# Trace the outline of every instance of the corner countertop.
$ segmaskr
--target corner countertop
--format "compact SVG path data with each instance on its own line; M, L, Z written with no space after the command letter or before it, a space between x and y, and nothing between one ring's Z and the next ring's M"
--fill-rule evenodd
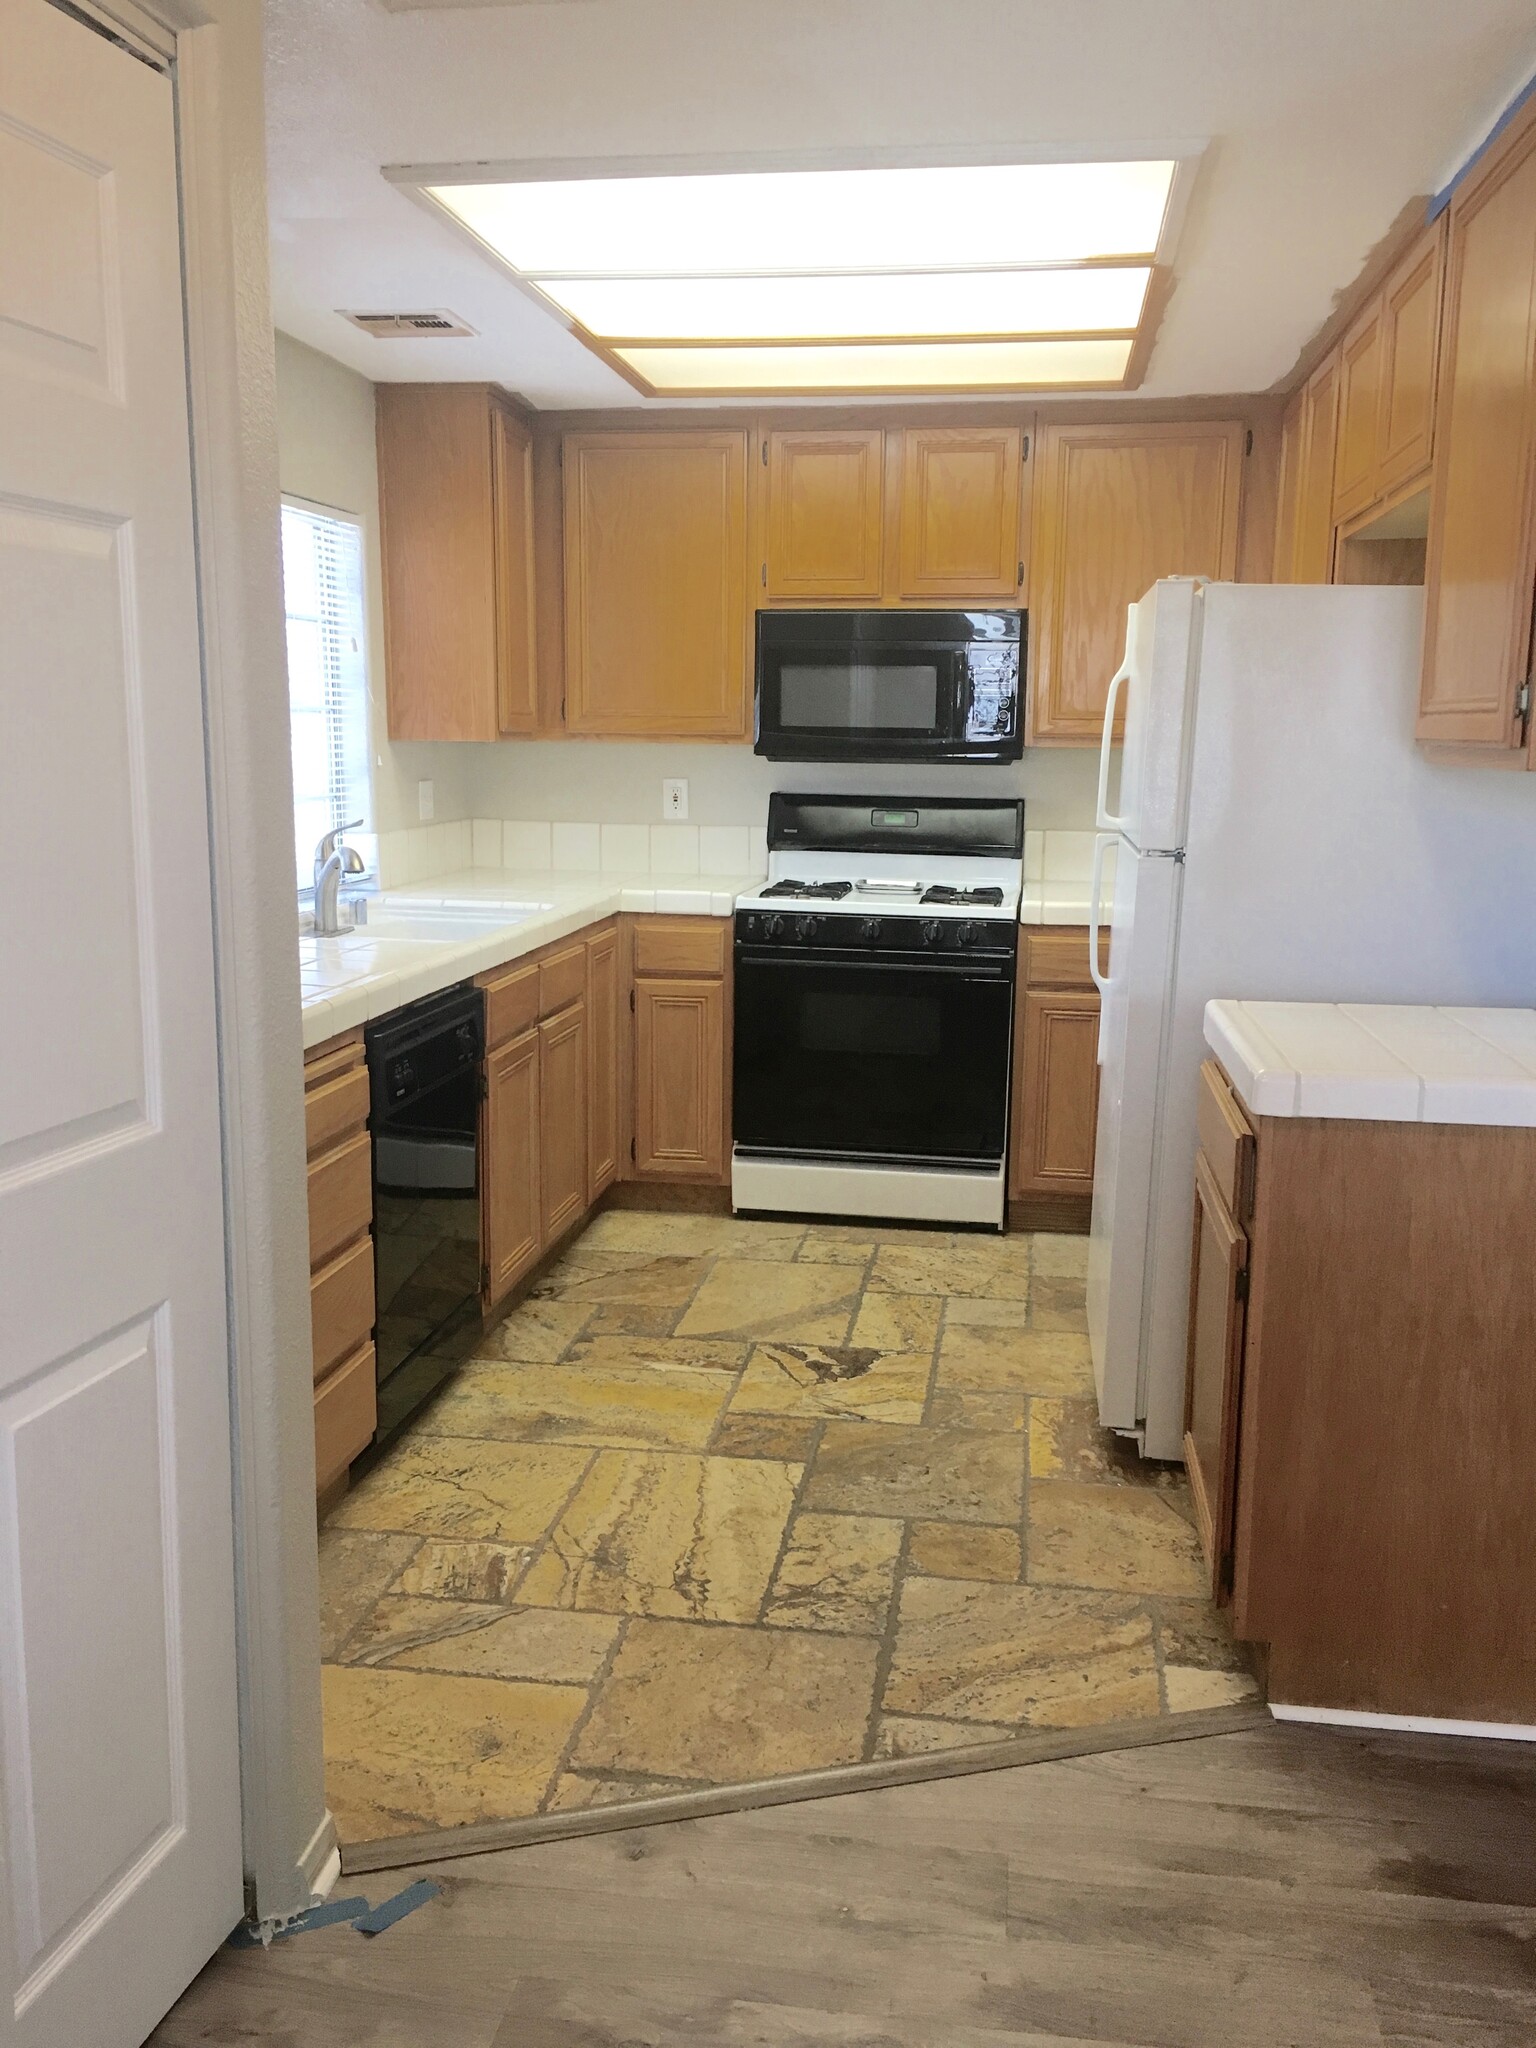
M1257 1117L1328 1118L1536 1128L1536 1010L1376 1005L1213 1001L1206 1006L1204 1033L1243 1103Z
M370 923L332 938L303 934L298 939L305 1049L456 983L520 957L618 912L728 917L738 895L757 884L750 876L680 876L471 869L405 888L391 889L370 901Z

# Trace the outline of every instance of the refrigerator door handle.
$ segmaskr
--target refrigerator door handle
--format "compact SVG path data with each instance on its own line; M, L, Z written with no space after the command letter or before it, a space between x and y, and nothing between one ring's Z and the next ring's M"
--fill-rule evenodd
M1100 833L1096 836L1090 893L1089 924L1089 960L1090 974L1101 1001L1097 1056L1102 1064L1104 1023L1104 1004L1109 992L1109 983L1099 966L1101 896L1104 856L1108 847L1115 843L1115 834Z
M1111 679L1108 687L1101 744L1097 798L1097 827L1101 832L1124 833L1127 828L1127 820L1108 811L1108 789L1113 732L1120 690L1129 679L1131 671L1131 646L1134 605L1128 609L1126 652L1121 664Z

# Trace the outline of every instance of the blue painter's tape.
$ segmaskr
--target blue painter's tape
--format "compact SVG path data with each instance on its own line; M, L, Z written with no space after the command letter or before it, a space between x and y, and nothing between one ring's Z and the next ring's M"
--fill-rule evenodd
M1533 77L1511 101L1482 142L1477 146L1444 187L1430 199L1426 219L1431 222L1448 206L1456 189L1484 156L1521 110L1536 94L1536 77Z
M340 1922L354 1922L370 1912L369 1902L363 1896L337 1900L330 1900L299 1915L285 1925L272 1930L271 1939L278 1940ZM242 1925L229 1936L228 1945L238 1948L263 1947L261 1933L247 1925Z
M368 1936L378 1935L440 1893L440 1885L424 1879L414 1882L355 1922L357 1931Z

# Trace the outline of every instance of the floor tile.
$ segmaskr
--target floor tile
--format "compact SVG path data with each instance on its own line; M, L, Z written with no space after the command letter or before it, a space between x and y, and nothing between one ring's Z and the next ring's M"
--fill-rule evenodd
M1086 1338L1060 1333L1042 1333L1005 1326L958 1324L947 1318L940 1346L936 1387L985 1391L1011 1391L1035 1394L1085 1394L1093 1390L1092 1362Z
M400 1653L439 1642L458 1633L480 1629L498 1617L501 1610L484 1603L474 1603L387 1593L344 1642L335 1660L351 1665L381 1665L391 1662Z
M1157 1634L1160 1653L1165 1664L1228 1671L1247 1669L1224 1614L1213 1607L1207 1597L1196 1599L1159 1599L1149 1602Z
M549 1812L583 1811L699 1789L699 1781L641 1775L610 1777L573 1772L561 1774L543 1809Z
M1157 1491L1053 1479L1031 1485L1028 1540L1028 1579L1035 1585L1056 1584L1138 1594L1200 1596L1206 1585L1206 1570L1196 1532Z
M819 1437L820 1425L817 1419L734 1412L728 1411L717 1427L709 1448L714 1455L764 1458L803 1465L811 1458Z
M1021 1543L1016 1529L931 1521L919 1521L912 1524L907 1562L912 1573L935 1577L1006 1582L1017 1582L1021 1569Z
M1069 1278L1081 1281L1086 1277L1089 1239L1086 1235L1035 1233L1028 1238L1031 1272L1037 1278Z
M1029 1322L1029 1305L1026 1298L1010 1299L956 1294L946 1298L945 1323L949 1329L962 1326L1024 1328Z
M795 1518L762 1616L766 1625L879 1636L886 1627L904 1529L898 1520L803 1513Z
M1164 1676L1168 1711L1172 1714L1208 1709L1259 1700L1259 1687L1247 1671L1218 1671L1194 1667L1166 1666Z
M586 1468L592 1453L582 1447L550 1444L509 1444L421 1434L406 1436L345 1498L330 1517L330 1526L488 1539L505 1543L526 1543L540 1537Z
M1038 1330L1062 1330L1086 1334L1086 1303L1084 1282L1079 1279L1045 1276L1035 1279L1031 1289L1031 1324Z
M857 1311L849 1341L853 1344L907 1352L932 1353L938 1334L944 1298L937 1295L913 1295L871 1292L865 1295Z
M749 1346L745 1341L717 1338L705 1339L598 1333L583 1336L572 1345L566 1364L591 1368L640 1367L655 1369L689 1368L695 1370L736 1374L746 1362Z
M930 1425L941 1428L965 1428L1005 1432L1023 1433L1030 1398L1024 1393L961 1388L939 1385L931 1390L924 1418Z
M467 1367L416 1422L421 1434L493 1438L528 1443L564 1441L615 1446L670 1445L685 1448L703 1448L731 1392L731 1382L718 1371L626 1365L599 1366L582 1362L559 1365L476 1365Z
M859 1760L863 1752L879 1654L875 1642L781 1629L719 1628L664 1621L633 1622L571 1760L575 1770L619 1770L720 1782L743 1781Z
M359 1625L420 1546L417 1537L345 1529L331 1525L320 1530L319 1545L321 1655L324 1660L335 1656L344 1639Z
M855 1422L828 1422L805 1493L805 1506L820 1510L983 1523L1017 1523L1022 1511L1024 1453L1021 1437Z
M391 1668L417 1668L495 1678L586 1684L595 1678L612 1648L622 1623L615 1617L550 1609L524 1609L495 1617L473 1631L458 1632L401 1652L389 1660Z
M878 1720L874 1755L876 1759L890 1759L938 1752L1004 1740L1017 1739L1019 1731L1016 1727L925 1719L883 1714Z
M1032 1478L1063 1478L1170 1489L1184 1484L1183 1466L1142 1460L1128 1439L1099 1425L1097 1401L1092 1397L1036 1396L1029 1405L1030 1471Z
M514 1361L551 1363L558 1359L583 1328L591 1314L590 1304L552 1298L525 1300L512 1310L496 1328L486 1334L477 1348L477 1357Z
M720 1336L817 1344L844 1343L857 1296L860 1275L849 1268L725 1257L718 1260L678 1325L677 1335L695 1337Z
M1028 1301L1031 1292L1027 1264L1001 1261L995 1245L987 1243L981 1246L961 1245L944 1248L901 1245L881 1245L871 1270L869 1285L873 1290L915 1294L967 1295Z
M767 1461L668 1453L602 1452L519 1587L519 1601L532 1605L720 1621L754 1622L771 1579L801 1473L798 1466Z
M583 1234L578 1243L605 1249L633 1249L670 1256L699 1256L713 1254L790 1259L806 1235L807 1225L791 1220L615 1209L603 1213Z
M567 1260L536 1284L534 1298L555 1298L574 1303L621 1302L680 1308L690 1298L709 1269L708 1259L692 1256L654 1256L640 1263L597 1269Z
M731 1411L822 1417L839 1417L908 1424L921 1423L931 1367L930 1357L849 1346L822 1347L777 1343L756 1345L730 1403Z
M344 1842L352 1843L534 1812L587 1701L586 1688L439 1676L420 1672L328 1665L322 1670L326 1756L326 1796Z
M526 1546L429 1538L423 1540L412 1559L396 1578L391 1590L398 1594L452 1600L505 1604L511 1597L511 1589L531 1553Z
M861 1267L867 1264L875 1251L874 1241L855 1237L843 1239L812 1228L806 1235L795 1254L796 1261L804 1263L836 1264Z
M914 1577L903 1584L891 1665L882 1700L884 1711L1023 1727L1076 1726L1122 1718L1158 1716L1160 1704L1151 1624L1134 1600L1071 1591Z

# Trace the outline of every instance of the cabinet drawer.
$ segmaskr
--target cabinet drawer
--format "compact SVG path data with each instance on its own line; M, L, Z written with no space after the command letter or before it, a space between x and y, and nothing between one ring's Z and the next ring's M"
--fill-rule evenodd
M371 1342L360 1348L316 1388L314 1399L317 1491L323 1492L372 1441L377 1419L375 1351Z
M310 1163L308 1174L310 1257L312 1271L333 1257L336 1252L367 1229L372 1217L371 1146L366 1131Z
M637 974L724 977L731 922L724 918L676 919L641 915L634 926L634 969Z
M1202 1063L1197 1108L1198 1145L1207 1163L1213 1183L1236 1224L1246 1223L1251 1207L1254 1134L1222 1070L1214 1060Z
M307 1151L309 1159L331 1148L344 1138L366 1127L370 1104L370 1084L366 1067L357 1066L333 1079L307 1089L305 1100Z
M1023 928L1021 970L1025 985L1032 987L1090 990L1095 986L1089 968L1088 927L1054 927L1041 929ZM1100 956L1101 972L1107 966L1109 939L1108 929L1100 928Z
M325 1377L346 1355L371 1337L375 1318L374 1249L371 1236L363 1236L312 1276L311 1287L313 1370L316 1383Z
M485 978L482 984L485 995L487 1048L494 1047L529 1030L538 1021L540 970L535 964L528 964Z
M538 1011L539 1017L548 1017L567 1007L584 994L586 982L586 951L584 943L578 943L544 959L538 967L539 985Z

